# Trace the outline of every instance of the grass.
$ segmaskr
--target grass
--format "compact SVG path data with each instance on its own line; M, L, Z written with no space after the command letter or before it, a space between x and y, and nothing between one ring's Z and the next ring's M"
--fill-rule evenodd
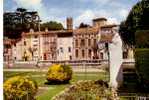
M41 95L40 93L37 97L37 100L49 100L54 96L63 90L68 86L71 84L72 84L78 81L79 80L97 80L99 79L108 80L107 75L107 73L101 72L86 72L88 73L82 72L77 72L73 73L73 76L71 82L70 80L70 84L60 85L47 85L43 84L46 82L46 76L45 78L46 73L44 72L10 72L4 71L4 81L10 77L18 75L28 75L32 77L32 79L36 81L39 87L40 86L47 86L48 88L48 90L44 92L43 91Z

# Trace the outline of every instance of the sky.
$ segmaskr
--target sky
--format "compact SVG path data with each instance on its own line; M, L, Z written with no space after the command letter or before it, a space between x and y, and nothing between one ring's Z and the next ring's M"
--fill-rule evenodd
M116 23L114 24L118 24L122 21L125 20L127 16L133 5L134 5L140 0L4 0L4 2L3 6L4 12L9 11L14 11L17 9L15 8L21 7L25 8L29 11L36 10L34 11L38 11L39 14L42 21L42 22L51 21L57 21L62 23L65 28L66 26L66 18L68 17L72 17L73 19L73 23L74 27L78 27L81 22L92 25L92 19L102 17L104 17L108 19L108 23L111 24Z

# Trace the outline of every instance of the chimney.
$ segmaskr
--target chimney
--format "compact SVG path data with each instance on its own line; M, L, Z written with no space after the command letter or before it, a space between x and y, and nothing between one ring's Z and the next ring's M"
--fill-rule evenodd
M99 18L93 19L93 25L94 27L98 27L98 28L102 26L106 25L107 19L103 17L101 18Z
M67 20L66 24L67 22L67 30L73 30L73 21L72 17L68 17Z

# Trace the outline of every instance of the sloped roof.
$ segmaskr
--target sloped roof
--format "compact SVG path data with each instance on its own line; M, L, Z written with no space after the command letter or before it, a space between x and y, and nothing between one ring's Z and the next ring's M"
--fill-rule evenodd
M94 34L98 33L99 29L100 28L92 27L89 27L85 28L79 28L74 30L73 33L76 34L88 34L93 33Z
M31 35L40 35L53 34L62 34L60 33L65 34L72 33L74 31L70 30L53 30L55 31L50 31L44 32L46 31L42 31L38 32L40 31L36 32L30 32L26 33L24 32L23 31L22 36Z

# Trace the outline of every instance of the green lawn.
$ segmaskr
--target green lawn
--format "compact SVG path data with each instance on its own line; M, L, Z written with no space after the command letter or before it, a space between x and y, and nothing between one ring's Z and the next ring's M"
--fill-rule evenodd
M66 88L68 86L71 84L73 84L73 83L78 81L79 80L97 80L99 79L108 80L108 76L107 73L102 72L98 73L100 72L89 72L85 73L83 72L79 72L73 73L73 76L71 82L70 80L70 84L60 85L47 85L43 84L46 82L46 76L45 78L46 72L9 72L5 71L4 74L4 82L7 78L17 75L28 75L34 80L37 82L38 86L47 86L48 88L48 90L46 90L41 93L37 96L37 100L49 100L55 95Z

